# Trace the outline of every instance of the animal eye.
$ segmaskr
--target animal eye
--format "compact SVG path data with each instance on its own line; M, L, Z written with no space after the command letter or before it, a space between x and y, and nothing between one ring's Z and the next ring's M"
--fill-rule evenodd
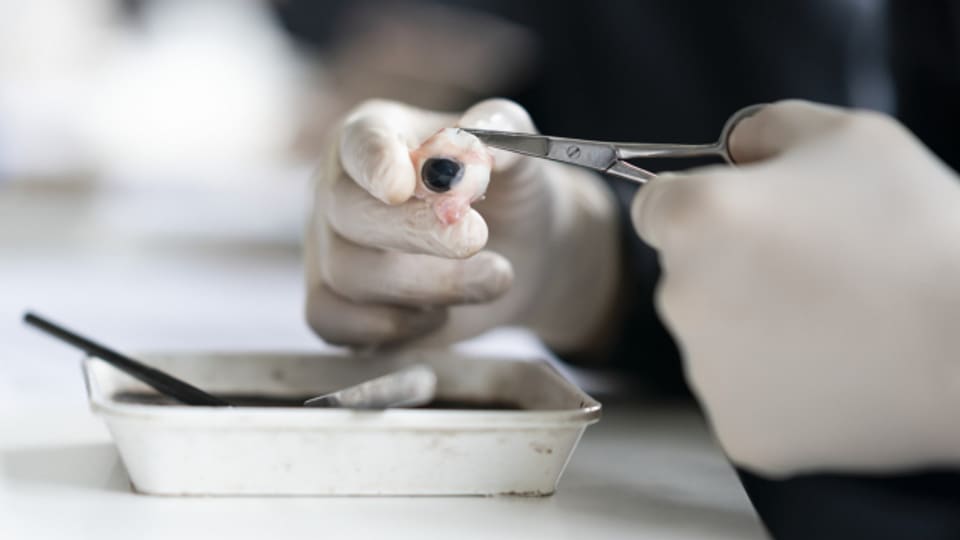
M421 175L425 184L430 190L441 193L449 190L461 180L463 176L463 165L458 161L448 158L430 158L424 164L421 171Z

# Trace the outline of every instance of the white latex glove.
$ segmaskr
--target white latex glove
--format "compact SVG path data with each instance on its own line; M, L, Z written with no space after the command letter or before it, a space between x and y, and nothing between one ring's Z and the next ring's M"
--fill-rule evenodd
M688 381L704 406L720 443L734 462L758 472L776 476L815 470L869 470L960 464L960 250L960 185L956 176L896 121L881 115L790 101L768 106L734 128L730 149L741 168L717 167L660 177L641 189L632 209L638 234L659 250L663 271L657 294L657 307L681 345Z
M357 345L393 343L417 338L434 343L449 343L506 323L531 326L554 348L573 351L588 346L603 326L618 284L619 251L616 207L613 195L596 175L561 165L493 150L494 169L484 200L477 202L458 222L443 225L427 202L413 196L420 179L409 154L441 128L455 126L533 132L532 121L521 107L504 99L481 102L460 116L420 110L394 102L370 101L348 114L316 178L316 197L305 241L308 322L317 334L331 343Z

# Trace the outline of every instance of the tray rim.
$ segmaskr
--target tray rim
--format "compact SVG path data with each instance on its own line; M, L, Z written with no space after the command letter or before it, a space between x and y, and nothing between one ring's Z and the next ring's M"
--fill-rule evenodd
M577 408L542 410L481 410L392 409L384 411L360 411L341 409L246 407L241 409L179 405L157 406L117 402L102 391L91 366L94 362L110 366L94 356L84 356L81 364L90 408L97 414L110 421L153 422L164 423L166 428L202 428L220 431L269 431L296 428L359 431L402 429L414 431L474 431L535 428L556 429L583 427L597 422L601 417L602 405L565 377L544 358L496 356L452 351L457 356L494 361L510 361L536 364L564 389L579 397L581 406ZM338 353L314 351L234 351L218 350L196 350L146 351L136 354L140 358L181 356L188 357L256 357L260 356L297 358L338 356Z

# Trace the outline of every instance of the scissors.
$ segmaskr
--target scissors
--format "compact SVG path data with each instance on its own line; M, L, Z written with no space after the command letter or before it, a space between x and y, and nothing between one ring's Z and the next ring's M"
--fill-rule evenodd
M765 105L759 104L746 107L733 114L723 126L718 141L704 144L620 143L553 137L538 134L496 131L463 128L468 132L478 137L485 145L516 153L575 165L642 184L655 177L654 173L632 164L628 160L640 158L680 158L710 156L718 156L730 164L734 164L729 147L729 138L735 126L741 121L759 111Z

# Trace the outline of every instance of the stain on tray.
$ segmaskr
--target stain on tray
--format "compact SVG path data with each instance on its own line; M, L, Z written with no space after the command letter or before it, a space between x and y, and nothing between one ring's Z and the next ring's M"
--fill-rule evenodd
M535 452L539 454L553 454L553 448L549 445L537 442L531 442L529 446Z
M225 393L216 395L237 407L299 408L303 408L303 403L315 395L293 396L282 396L255 394ZM524 410L519 405L504 401L455 400L439 399L417 409L456 410ZM183 405L170 397L148 392L121 392L113 395L113 400L118 403L161 406Z

